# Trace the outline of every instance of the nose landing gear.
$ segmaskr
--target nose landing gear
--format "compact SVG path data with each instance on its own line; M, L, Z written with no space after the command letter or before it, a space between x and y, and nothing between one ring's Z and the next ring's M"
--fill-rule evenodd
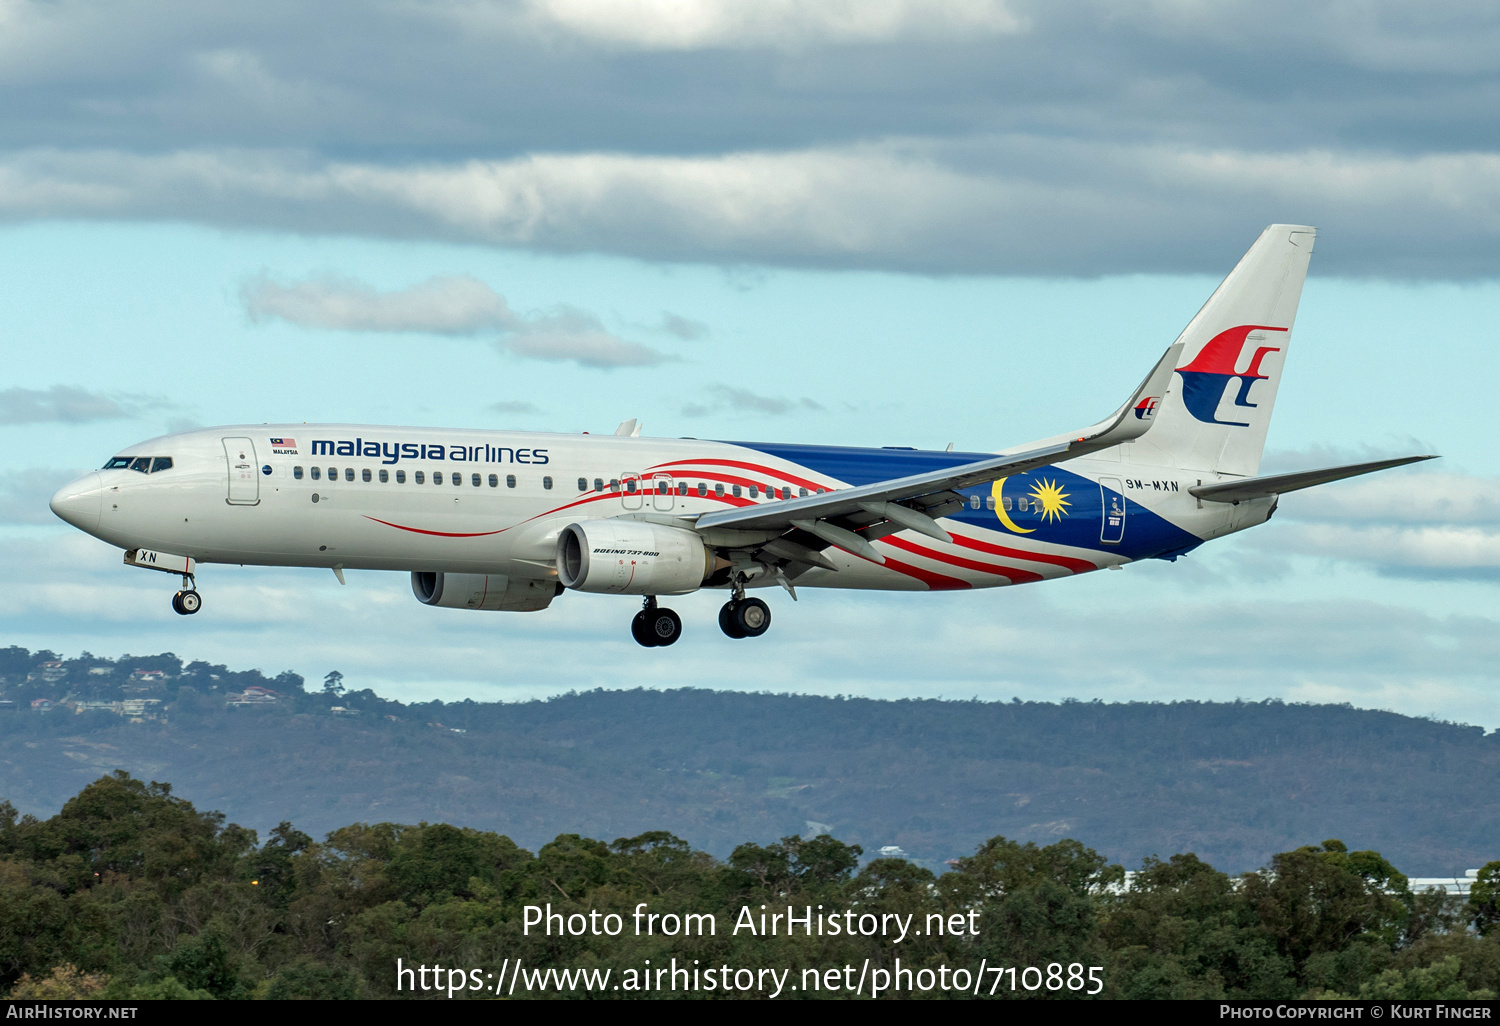
M656 597L646 597L642 610L636 614L631 625L632 636L642 647L663 647L672 645L681 637L682 623L680 616L671 609L658 607Z
M173 610L181 615L191 615L197 613L202 607L202 601L200 593L196 590L195 581L191 576L183 576L183 588L176 593L171 601Z

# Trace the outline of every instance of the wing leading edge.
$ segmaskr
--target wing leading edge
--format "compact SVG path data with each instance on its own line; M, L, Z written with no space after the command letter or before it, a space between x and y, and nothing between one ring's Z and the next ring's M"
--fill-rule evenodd
M1169 348L1131 396L1112 416L1079 432L1055 436L1022 450L955 467L799 498L707 513L697 519L695 526L700 532L716 529L763 531L799 529L803 536L814 534L824 543L850 549L849 540L864 541L849 530L852 525L826 522L855 518L862 529L882 522L890 524L893 530L912 529L942 540L947 534L931 519L956 511L962 501L957 491L1108 448L1144 435L1151 427L1151 418L1130 416L1142 403L1165 392L1183 346L1176 344ZM868 557L873 552L867 544L853 549Z

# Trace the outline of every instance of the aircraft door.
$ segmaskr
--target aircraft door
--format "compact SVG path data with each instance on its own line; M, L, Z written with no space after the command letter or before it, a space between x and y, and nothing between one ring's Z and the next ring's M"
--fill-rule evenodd
M653 507L656 511L670 512L674 506L674 482L671 475L657 474L651 479Z
M1114 478L1101 478L1099 482L1102 506L1101 543L1108 544L1119 544L1123 541L1126 519L1127 505L1121 481Z
M622 473L621 478L621 489L622 505L625 510L642 510L644 503L644 497L641 478L637 473Z
M259 503L259 482L260 472L252 439L245 437L228 437L222 439L227 461L228 475L228 503L239 505L254 505Z

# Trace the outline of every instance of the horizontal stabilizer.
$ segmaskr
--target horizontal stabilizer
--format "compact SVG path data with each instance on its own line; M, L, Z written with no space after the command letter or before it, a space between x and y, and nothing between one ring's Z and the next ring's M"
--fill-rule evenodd
M1190 488L1189 492L1196 497L1208 501L1232 503L1299 490L1373 472L1436 458L1436 455L1419 455L1317 470L1249 478Z

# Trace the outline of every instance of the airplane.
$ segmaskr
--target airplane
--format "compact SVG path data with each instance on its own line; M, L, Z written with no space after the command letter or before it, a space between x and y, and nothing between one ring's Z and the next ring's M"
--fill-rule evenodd
M1316 231L1311 226L1268 226L1122 406L1092 426L991 453L642 437L634 419L607 435L322 424L236 425L164 436L130 446L52 496L50 508L67 523L124 550L124 563L181 576L172 607L180 614L198 613L197 567L213 563L331 569L342 584L346 568L408 572L416 599L432 607L538 612L567 590L640 597L630 632L643 647L669 646L681 638L682 619L658 600L707 588L728 591L718 625L730 639L761 637L771 625L770 606L750 590L824 587L916 591L964 590L1053 580L1151 558L1173 560L1210 540L1264 523L1289 492L1434 457L1417 455L1296 473L1257 476Z

